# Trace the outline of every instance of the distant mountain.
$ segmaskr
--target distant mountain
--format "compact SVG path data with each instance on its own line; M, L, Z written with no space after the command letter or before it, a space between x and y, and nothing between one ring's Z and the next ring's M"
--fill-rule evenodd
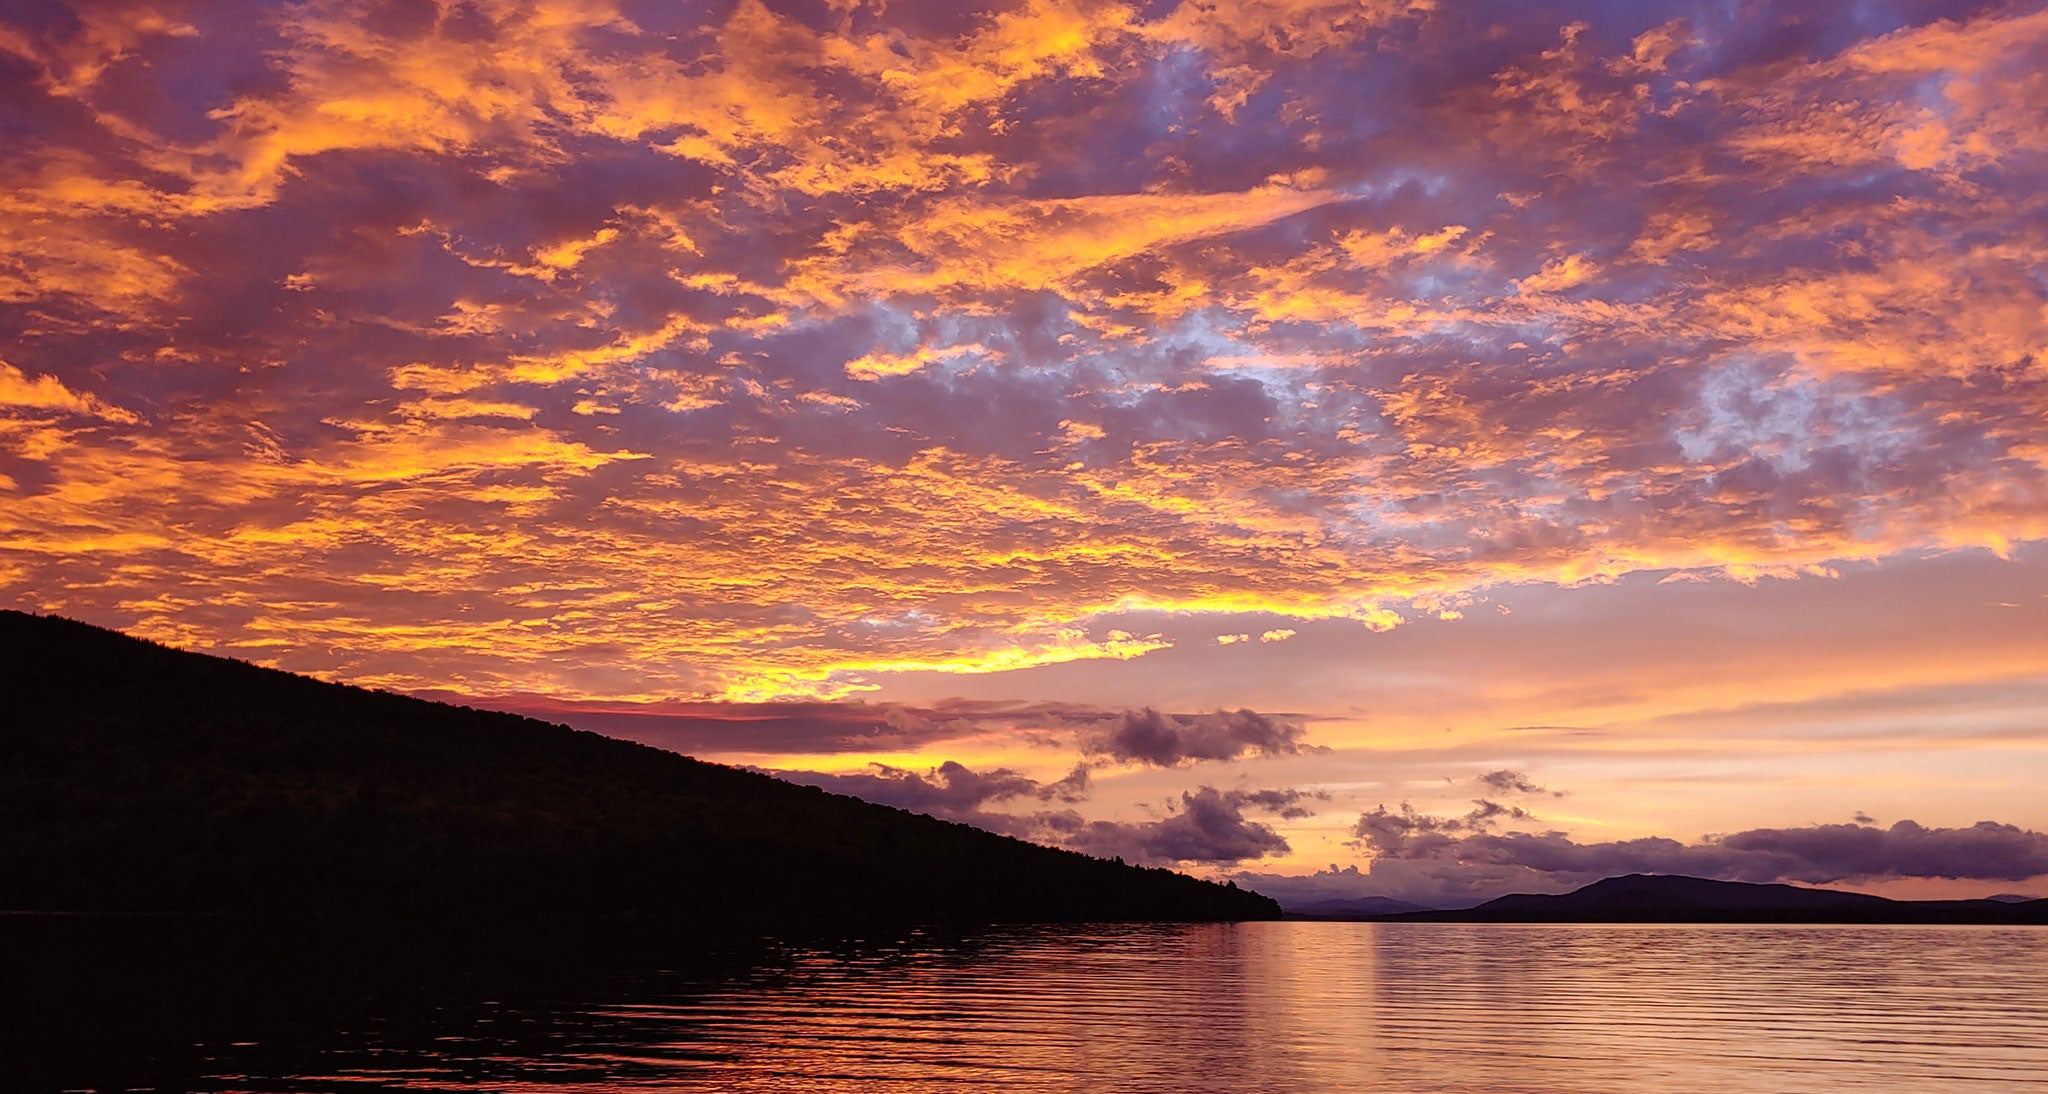
M1606 879L1560 895L1516 894L1502 897L1463 911L1410 913L1380 918L1456 922L1790 922L1837 923L2048 923L2048 900L2005 902L1993 899L1938 901L1898 901L1871 895L1777 884L1737 883L1673 875L1634 874Z
M1326 898L1293 905L1283 904L1283 909L1290 918L1359 919L1432 910L1425 906L1382 896L1369 896L1356 898Z
M335 918L474 921L597 920L751 932L933 922L1246 919L1278 917L1278 905L1253 892L1045 847L537 720L353 688L168 648L60 618L0 613L0 911L266 913Z

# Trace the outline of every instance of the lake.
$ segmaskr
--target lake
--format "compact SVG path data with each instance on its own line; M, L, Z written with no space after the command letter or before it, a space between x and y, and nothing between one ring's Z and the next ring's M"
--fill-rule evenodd
M779 947L722 965L662 971L627 968L507 991L462 980L434 992L374 996L309 1022L217 1013L203 1032L156 1062L155 1082L196 1090L775 1091L779 1090L1230 1091L2048 1091L2048 929L1982 927L1501 925L1281 922L1001 929L855 945ZM99 1044L101 1063L132 1046Z

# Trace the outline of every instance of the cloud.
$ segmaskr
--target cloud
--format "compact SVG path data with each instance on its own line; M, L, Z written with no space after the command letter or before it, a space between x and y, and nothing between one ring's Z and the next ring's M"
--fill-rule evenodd
M1807 749L1869 668L1826 657L1790 623L1740 651L1713 600L1739 581L1870 620L1902 603L1964 628L1954 585L1918 560L2027 552L2048 537L2048 223L2038 180L2048 174L2048 13L1999 4L1813 5L1795 21L1738 19L1696 0L1610 5L1597 20L1548 4L1469 6L1407 0L730 4L131 3L30 1L0 29L0 93L10 105L0 203L0 599L342 680L496 703L681 750L788 768L843 769L838 757L891 757L861 788L1047 838L1091 838L1143 858L1269 852L1299 801L1177 797L1173 816L1096 830L1007 759L927 766L1027 746L1156 769L1306 753L1306 716L1467 726L1531 702L1568 724L1801 736ZM1470 813L1440 821L1383 814L1375 883L1447 887L1561 882L1531 863L1599 856L1534 834L1549 793L1516 765L1582 745L1559 730L1544 748L1478 761ZM1626 679L1590 620L1518 676L1458 684L1512 589L1517 633L1664 579L1693 582L1701 627L1656 646L1719 651L1730 671L1700 670L1663 648L1664 680ZM1953 710L1959 681L2025 671L2025 642L1967 666L1886 627L1857 626L1864 648L1911 669L1921 703ZM1810 592L1839 573L1883 571L1877 609ZM1087 704L942 702L956 693L1090 696ZM2027 571L1981 569L2004 602ZM1801 866L1723 841L1711 852ZM1253 676L1285 653L1291 682ZM1216 670L1185 694L1182 665Z
M1900 821L1884 829L1860 825L1831 825L1800 829L1757 829L1720 837L1714 843L1742 855L1777 861L1777 876L1798 880L1860 880L1895 877L2019 880L2048 873L2048 835L1986 820L1965 828L1927 828L1911 821Z
M1562 791L1552 791L1536 784L1524 773L1509 769L1500 769L1483 774L1476 779L1480 785L1493 793L1502 795L1511 794L1564 796Z
M1323 791L1305 791L1289 788L1285 789L1248 790L1241 789L1225 792L1228 799L1242 806L1257 808L1284 819L1300 819L1314 815L1314 809L1304 803L1311 801L1329 801L1329 794Z
M953 699L927 703L840 701L701 702L666 700L634 703L568 700L512 693L489 700L494 707L693 755L774 755L866 753L918 750L967 741L1029 742L1050 747L1076 747L1094 757L1167 766L1183 762L1236 759L1250 754L1285 755L1315 750L1301 740L1306 728L1294 716L1253 712L1174 713L1148 708L1131 710L1072 703ZM421 690L421 696L452 701L476 701L452 692Z
M951 760L923 773L874 763L867 772L827 773L811 771L769 771L780 778L877 803L937 817L1000 828L1009 826L1009 820L988 818L983 809L988 805L1026 797L1042 801L1079 802L1088 795L1088 769L1079 766L1060 780L1043 784L1006 767L978 772Z
M1161 819L1139 822L1071 821L1063 828L1055 822L1047 827L1061 845L1100 857L1119 857L1129 861L1152 865L1232 863L1287 853L1291 846L1271 825L1245 817L1248 808L1287 817L1303 815L1301 801L1314 796L1297 790L1222 790L1206 785L1182 794L1176 811Z
M1173 635L1110 632L1117 613L1233 617L1195 630L1281 641L1306 620L1347 620L1376 631L1452 615L1486 589L1677 573L1751 581L1944 550L2048 540L2048 406L2039 178L2048 165L2038 74L2048 18L2013 6L1827 9L1792 24L1725 19L1713 4L1653 2L1580 24L1552 7L1295 0L1237 4L726 5L716 10L591 2L543 15L506 0L438 7L317 0L280 7L233 0L207 5L49 4L0 32L13 125L0 174L1 599L168 637L250 647L275 664L390 687L612 702L844 699L927 673L959 676L1157 656ZM1181 763L1235 747L1200 736L1191 747L1131 751Z
M1219 789L1206 785L1182 793L1163 818L1131 822L1086 819L1072 808L1014 812L989 808L1024 801L1073 805L1086 800L1090 789L1090 770L1083 764L1059 780L1041 783L1007 767L976 771L951 760L922 773L875 763L867 771L843 773L783 770L765 772L789 781L1094 855L1153 865L1233 863L1288 852L1289 844L1272 825L1246 816L1257 812L1284 820L1311 816L1310 801L1327 801L1328 794L1290 789Z
M1150 707L1124 714L1115 728L1085 735L1081 743L1085 751L1117 761L1141 763L1164 767L1207 760L1234 760L1250 753L1272 756L1299 753L1311 748L1303 743L1304 727L1298 723L1245 710L1207 714L1164 714Z
M118 407L110 406L92 395L69 390L58 378L50 376L30 376L0 359L0 414L26 417L83 415L132 425L138 420L135 415Z
M1630 873L1670 873L1746 882L1863 883L1899 879L2023 880L2048 874L2048 834L1990 821L1959 828L1928 828L1907 819L1884 829L1855 823L1746 830L1687 843L1661 837L1581 843L1558 831L1498 831L1499 821L1530 818L1482 805L1465 817L1442 817L1383 807L1361 815L1352 831L1359 847L1372 856L1371 877L1390 893L1414 900L1470 899L1513 891L1562 891L1606 877Z
M938 712L899 705L825 702L705 703L660 702L636 704L550 701L544 698L509 696L493 701L493 706L689 755L868 753L913 750L973 734L979 724L971 718L948 718ZM422 692L429 697L452 697Z

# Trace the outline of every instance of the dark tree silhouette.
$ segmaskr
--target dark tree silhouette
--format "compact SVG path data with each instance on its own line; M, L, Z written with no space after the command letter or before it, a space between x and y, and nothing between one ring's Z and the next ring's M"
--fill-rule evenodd
M539 721L322 682L231 660L182 652L61 618L2 612L0 628L0 909L117 912L271 913L301 916L512 921L563 917L749 931L808 930L843 925L1278 917L1269 898L1161 870L1123 866Z
M1419 911L1369 917L1374 919L1468 922L1636 922L1809 923L1965 923L2048 924L2048 900L2004 901L1993 899L1901 901L1866 894L1786 885L1731 882L1674 875L1633 874L1601 880L1568 893L1551 895L1513 894L1461 911Z

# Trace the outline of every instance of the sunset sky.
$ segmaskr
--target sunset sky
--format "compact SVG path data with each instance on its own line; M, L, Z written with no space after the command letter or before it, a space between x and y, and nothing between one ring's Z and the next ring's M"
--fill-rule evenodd
M24 3L0 21L0 602L325 678L523 712L1105 855L1253 879L1274 891L1451 901L1650 869L1909 894L2048 893L2048 5L2037 3L1433 3L1417 0L959 4L926 0Z

